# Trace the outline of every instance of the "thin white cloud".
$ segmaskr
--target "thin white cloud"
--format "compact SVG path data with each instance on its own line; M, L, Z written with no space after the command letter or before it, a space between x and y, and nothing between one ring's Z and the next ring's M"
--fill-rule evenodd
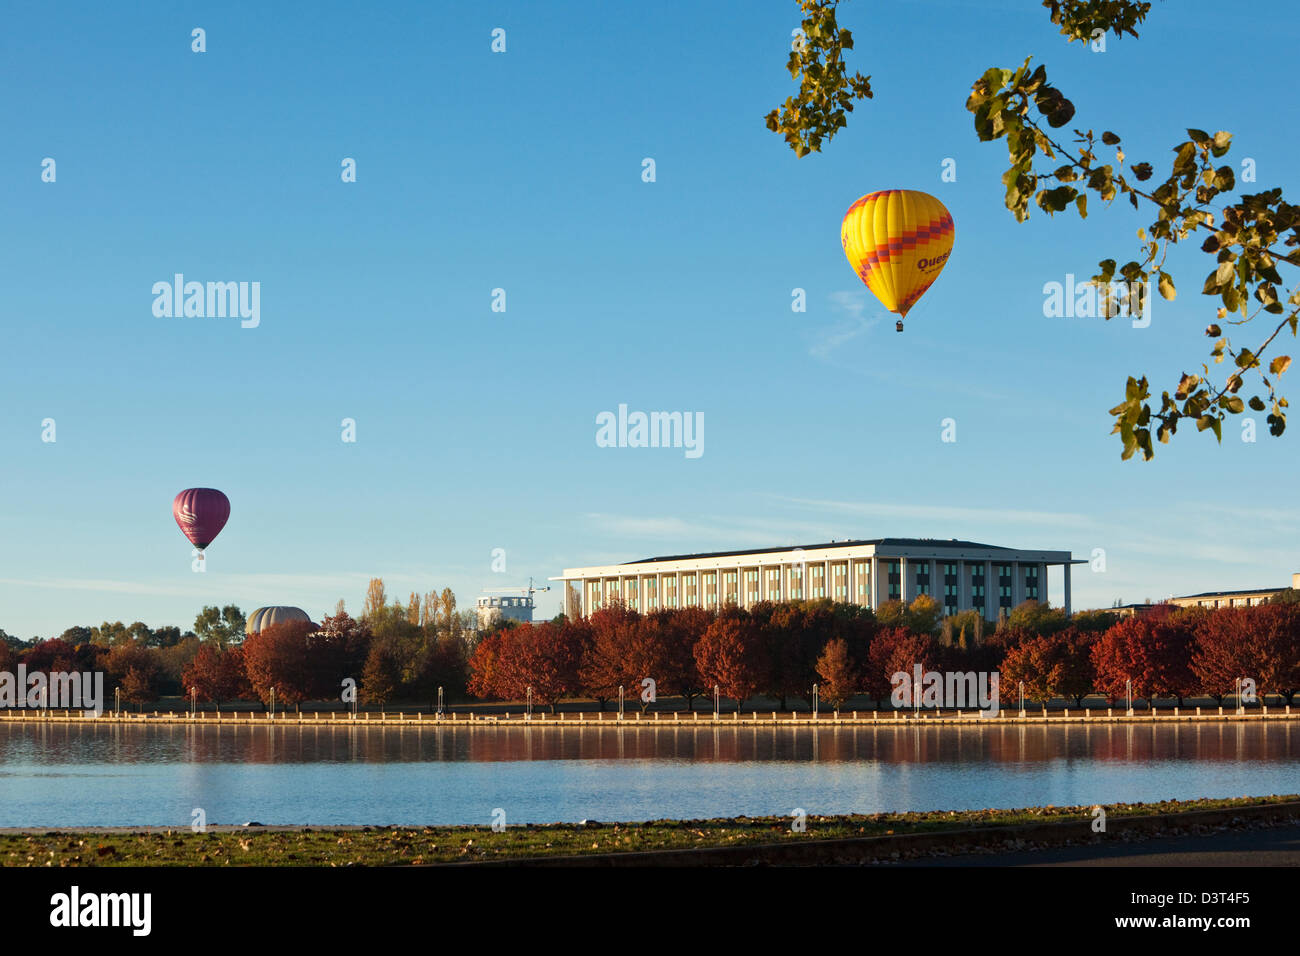
M967 507L951 505L924 505L872 502L854 502L820 499L810 499L770 494L764 496L771 499L810 508L875 518L904 518L956 522L987 523L1011 523L1025 525L1055 525L1071 527L1096 527L1095 519L1078 513L1038 511L998 508Z
M381 576L391 592L395 584L402 590L408 586L429 588L433 586L428 575L401 574L375 575L358 572L334 572L330 573L274 574L211 574L206 576L202 586L191 586L145 581L126 581L85 578L46 578L30 579L0 578L0 585L25 588L179 597L211 598L214 585L219 585L223 593L286 600L296 594L308 595L340 591L364 596L370 577Z
M591 513L583 517L600 531L623 538L653 541L670 540L677 544L673 551L731 548L743 545L779 547L823 538L830 533L826 523L774 520L769 517L757 519L734 519L711 517L698 521L687 521L674 517L630 516ZM628 560L625 554L615 560Z
M185 596L201 595L206 593L201 589L137 582L117 581L105 579L46 578L42 579L26 579L0 578L0 584L14 587L82 591L90 591L148 595Z
M866 290L834 291L828 296L833 311L847 317L843 320L829 327L815 330L808 354L824 362L845 344L864 335L879 322L878 318L867 319L866 311L868 306Z

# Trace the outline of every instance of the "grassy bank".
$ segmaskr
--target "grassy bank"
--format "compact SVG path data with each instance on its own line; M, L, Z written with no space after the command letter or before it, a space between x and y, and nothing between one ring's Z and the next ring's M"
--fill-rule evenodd
M791 832L791 819L771 817L613 824L603 823L508 826L502 833L480 826L269 829L212 826L206 834L182 830L0 832L0 866L342 866L423 865L658 850L677 850L954 831L975 828L1092 820L1092 807L1050 807L1021 809L807 817L805 832ZM1105 806L1107 818L1164 815L1176 827L1178 814L1293 802L1299 795Z

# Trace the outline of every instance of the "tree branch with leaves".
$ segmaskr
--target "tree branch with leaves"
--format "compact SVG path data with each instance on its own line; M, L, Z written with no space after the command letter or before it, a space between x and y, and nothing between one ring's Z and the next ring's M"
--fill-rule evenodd
M1231 133L1188 129L1188 139L1176 145L1167 176L1151 185L1156 167L1147 161L1128 165L1119 135L1076 129L1068 146L1056 132L1074 119L1075 105L1048 81L1044 65L1030 70L1031 57L1017 69L990 68L974 83L966 104L980 141L1005 140L1011 165L1002 176L1006 206L1020 223L1030 216L1030 201L1049 216L1072 207L1086 219L1090 193L1106 205L1125 195L1135 210L1153 207L1155 218L1138 232L1142 251L1120 267L1115 259L1102 260L1092 282L1099 290L1104 318L1145 312L1151 282L1165 299L1175 299L1177 289L1165 263L1172 245L1205 235L1200 249L1216 260L1200 291L1222 303L1204 333L1216 340L1199 374L1183 372L1173 390L1163 392L1155 409L1147 375L1129 376L1123 401L1109 411L1126 460L1140 450L1144 459L1153 458L1152 427L1159 442L1168 443L1183 419L1192 419L1199 431L1212 430L1221 442L1223 420L1246 410L1265 411L1271 435L1285 431L1288 401L1278 390L1278 379L1291 365L1291 356L1273 353L1265 368L1265 354L1285 329L1295 338L1300 310L1300 284L1286 288L1279 265L1300 265L1300 208L1285 201L1279 188L1231 197L1237 183L1232 165L1215 163L1231 150ZM827 110L825 104L850 102L856 89L848 79L841 52L852 44L827 45L827 23L844 37L834 20L837 0L799 0L806 30L816 24L818 41L790 55L791 76L801 77L800 100L787 100L779 125L770 113L767 126L782 133L800 157L846 126L843 111ZM1069 42L1096 40L1108 32L1135 37L1152 4L1135 0L1042 0L1052 19ZM1235 345L1222 326L1246 326L1261 316L1272 316L1256 346ZM1101 147L1115 147L1114 163L1102 161ZM1225 374L1210 369L1232 360Z

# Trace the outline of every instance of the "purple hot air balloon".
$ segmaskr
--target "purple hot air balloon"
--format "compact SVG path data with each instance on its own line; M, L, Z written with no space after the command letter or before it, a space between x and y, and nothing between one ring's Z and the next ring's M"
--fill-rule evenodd
M228 520L230 512L230 503L224 492L211 488L192 488L181 491L175 498L173 504L173 515L179 527L192 544L200 550L204 550L218 535Z

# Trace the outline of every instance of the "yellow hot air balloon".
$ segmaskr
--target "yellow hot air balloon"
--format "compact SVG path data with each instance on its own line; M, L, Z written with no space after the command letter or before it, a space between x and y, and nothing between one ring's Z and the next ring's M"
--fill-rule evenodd
M952 216L939 200L927 193L911 190L884 190L867 194L852 204L842 222L841 235L844 251L856 273L887 309L900 315L896 328L903 331L902 319L937 278L947 261L953 246L955 230Z

